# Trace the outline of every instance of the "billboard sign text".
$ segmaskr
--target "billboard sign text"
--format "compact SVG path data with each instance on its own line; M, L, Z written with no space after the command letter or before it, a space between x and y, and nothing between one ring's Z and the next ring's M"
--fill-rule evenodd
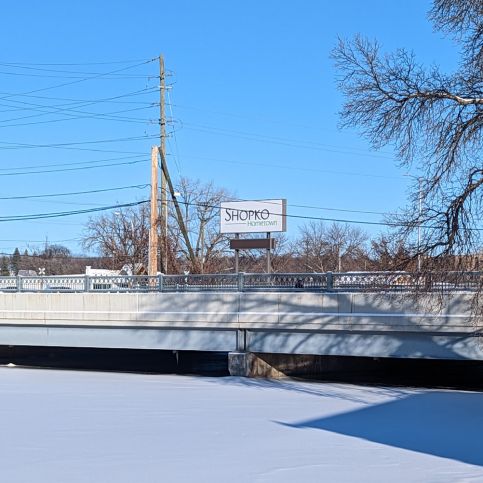
M258 233L281 232L286 231L286 200L282 199L276 200L265 200L247 201L225 202L221 203L220 224L220 233Z

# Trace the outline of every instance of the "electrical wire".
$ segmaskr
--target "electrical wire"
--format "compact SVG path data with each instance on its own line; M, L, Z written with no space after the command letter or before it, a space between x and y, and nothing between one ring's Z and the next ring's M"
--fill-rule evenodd
M110 158L106 158L99 160L83 161L79 162L61 163L54 163L50 164L29 166L10 168L0 168L0 172L3 171L10 171L29 170L41 168L52 167L69 167L75 165L81 165L101 163L105 162L123 160L129 159L133 159L146 156L146 154L141 154L137 155L133 155L120 157Z
M181 170L180 165L181 161L180 159L179 150L176 133L176 130L173 130L173 136L175 147L176 156L175 157L175 163L177 170L179 178L181 178ZM174 119L174 115L173 115L171 98L169 90L167 90L168 104L170 110L171 118L172 119Z
M271 119L262 118L255 116L245 116L237 114L218 111L209 110L197 107L175 104L169 104L176 108L191 110L212 114L247 120L251 122L255 120L268 123L287 126L292 126L304 129L313 129L314 125L307 125L283 121L279 121ZM329 148L340 149L348 150L347 146L334 145L323 143L316 143ZM367 149L351 147L349 149L356 152L367 154ZM379 155L388 154L387 159L392 159L390 152L378 150Z
M16 72L0 71L0 75L6 75L28 77L45 78L68 79L83 79L87 75L97 75L100 79L107 80L123 80L127 79L136 78L148 79L154 76L140 75L122 75L97 73L83 72L84 76L74 75L59 75L39 74Z
M325 146L324 144L308 140L300 140L283 138L261 135L254 133L218 128L211 126L202 125L190 123L183 123L184 128L205 133L232 137L259 142L275 144L306 149L317 150L335 153L356 155L374 158L389 159L393 160L393 157L368 153L357 153L346 150L335 149Z
M0 222L18 221L35 220L49 218L54 218L106 211L116 209L137 206L151 202L149 200L143 200L141 201L93 208L80 210L20 215L4 216L0 218ZM288 218L318 221L325 221L350 224L356 224L376 226L395 227L407 227L411 225L403 223L389 222L377 222L362 220L320 217L290 214L281 215L278 213L268 212L271 214L282 216ZM220 206L207 203L197 203L182 201L177 202L186 206L200 207L205 208L220 209ZM424 229L437 229L438 227L427 225L419 225ZM471 231L483 231L483 228L472 228ZM231 208L229 210L238 211L242 211L241 209ZM172 202L172 200L167 201Z
M39 243L45 243L46 240L32 240L12 239L0 239L0 242L8 242ZM79 241L82 239L78 238L70 238L72 239L54 240L50 241L49 244L63 243L66 242Z
M36 220L40 219L64 217L82 214L94 213L116 209L123 208L133 207L148 203L151 201L149 200L143 200L141 201L100 207L78 210L59 212L42 213L21 215L3 216L0 217L0 222L21 221Z
M318 210L327 211L332 211L353 213L366 214L371 214L387 216L392 215L398 215L398 213L385 212L373 211L360 210L346 209L329 207L313 206L315 205L296 204L290 203L290 207ZM278 203L272 202L268 200L256 200L260 203L278 205ZM229 201L241 201L246 202L251 200L237 198L233 198Z
M156 58L146 61L145 61L119 69L93 76L89 76L79 79L72 81L54 85L29 91L8 96L0 97L0 100L6 99L10 97L15 97L20 95L31 94L48 90L56 89L62 87L79 83L96 79L105 75L107 75L125 71L136 67L150 63L158 59Z
M99 189L93 190L81 191L54 193L43 194L29 195L5 196L0 197L0 200L17 200L30 199L47 198L69 196L74 196L88 194L100 193L118 191L132 189L143 189L150 186L150 184L140 184L136 185L132 185L119 187Z
M139 104L152 104L152 102L136 101L123 101L115 100L127 97L135 97L135 96L153 92L155 91L158 92L158 87L148 87L143 89L132 92L134 93L129 93L109 98L93 99L84 99L72 98L60 97L44 96L36 95L18 94L19 97L23 97L30 98L50 100L61 101L68 101L74 103L100 103L104 102L111 103L130 104L134 103ZM1 95L16 95L11 93L5 92L0 92ZM20 103L21 101L11 99L7 102L15 102ZM0 111L1 112L7 112L5 111ZM159 106L159 103L156 104Z
M37 66L72 66L95 65L102 65L125 64L129 64L141 62L145 62L147 63L154 59L134 59L136 60L130 60L108 61L96 62L74 63L43 63L21 62L7 62L3 61L3 63L8 65ZM159 58L155 58L156 61Z
M153 119L137 118L111 115L108 113L90 113L83 116L75 116L66 112L66 115L71 117L65 118L52 119L43 121L37 121L0 125L0 128L18 127L62 122L69 121L74 121L86 119L92 119L141 124L152 124L158 121ZM47 111L47 113L21 117L15 119L22 119L43 116L53 114ZM128 112L138 110L147 109L151 107L142 107L116 112ZM0 121L1 122L8 122L6 121Z
M74 261L81 260L90 260L94 261L103 260L109 260L114 257L108 256L101 256L75 255L71 255L67 258ZM23 258L24 257L39 259L44 260L46 259L45 255L37 254L21 254L19 255ZM65 257L57 256L53 256L48 258L50 260L55 260L60 259L64 261ZM0 252L0 256L10 257L13 254L4 251ZM2 250L6 250L8 247L3 247ZM11 249L17 248L19 247L10 247ZM45 243L44 239L41 243Z
M147 159L143 159L139 160L136 160L116 163L102 164L90 166L86 166L70 168L66 168L47 170L39 170L19 172L5 173L0 173L0 177L5 176L12 176L27 175L36 174L53 173L74 171L78 171L92 169L102 168L107 167L127 165L132 165L140 163L144 163L150 161Z
M32 114L27 116L23 116L0 120L1 123L5 123L25 119L53 114L76 115L80 115L79 118L101 116L107 116L114 118L129 119L139 119L126 116L115 116L118 114L137 111L144 110L156 107L156 103L146 106L141 106L101 113L97 112L86 111L70 108L58 108L55 106L47 106L39 104L25 103L35 107L31 107L14 109L14 111L37 111L41 114ZM53 112L52 109L56 109Z
M136 136L120 138L97 140L62 143L37 144L17 143L12 142L0 141L0 151L1 150L21 149L42 148L60 148L96 144L113 143L153 139L159 137L156 135L144 135L142 136ZM5 146L1 146L2 145L7 145Z
M343 171L314 168L306 168L299 166L278 164L255 162L256 163L249 162L229 160L210 157L198 156L185 156L185 158L202 159L215 162L243 165L285 169L298 171L313 172L318 172L331 174L355 176L386 179L403 179L399 176L394 176L382 175L367 173Z
M342 223L380 226L393 227L410 227L410 224L391 222L377 222L362 220L357 220L333 218L319 217L305 215L285 214L270 212L269 214L281 216L288 218L303 219L317 221L326 221ZM206 208L220 209L220 206L215 205L211 205L207 203L198 203L178 201L179 204L183 204L186 206L192 206ZM438 229L434 226L420 225L420 228L429 229ZM483 231L483 228L474 228L469 231ZM233 211L245 211L241 209L228 208Z
M141 109L145 109L159 105L158 103L153 103L149 106L111 112L112 113L95 113L74 109L72 107L81 108L93 105L102 102L107 99L96 100L83 102L71 102L54 106L47 106L43 104L38 104L24 101L12 100L8 101L24 105L29 107L21 107L0 111L0 112L25 111L40 111L40 114L36 114L1 120L2 123L25 119L45 116L51 114L60 114L71 115L71 113L93 116L112 116L118 113L128 112ZM139 91L109 98L107 100L120 98L142 92L150 93L153 92L153 88L150 88ZM7 127L20 126L24 124L14 124ZM13 107L7 104L0 104L4 106Z

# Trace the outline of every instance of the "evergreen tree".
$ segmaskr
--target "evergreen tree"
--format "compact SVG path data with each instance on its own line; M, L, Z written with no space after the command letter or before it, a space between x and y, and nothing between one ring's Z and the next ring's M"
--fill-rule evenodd
M7 257L3 256L0 263L0 275L3 276L9 276L10 274L9 270Z
M14 275L18 275L19 268L21 257L18 248L15 248L11 258L11 268L14 274Z

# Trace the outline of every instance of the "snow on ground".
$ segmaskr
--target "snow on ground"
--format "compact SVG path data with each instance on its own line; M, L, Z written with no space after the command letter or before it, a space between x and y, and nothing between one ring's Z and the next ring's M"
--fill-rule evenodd
M85 372L11 368L0 368L0 466L1 482L65 483L88 482L114 483L175 482L412 482L483 482L483 393L457 391L372 387L337 384L178 376Z

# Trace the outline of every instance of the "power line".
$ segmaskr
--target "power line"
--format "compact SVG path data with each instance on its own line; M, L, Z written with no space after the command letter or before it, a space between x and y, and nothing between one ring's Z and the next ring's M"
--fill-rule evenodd
M143 88L143 89L117 96L107 98L95 99L84 99L60 97L44 96L37 95L19 94L14 94L6 92L0 92L3 95L7 95L30 98L50 100L61 101L68 101L74 103L100 103L104 102L109 103L119 103L126 104L128 103L145 104L147 103L152 104L152 102L138 101L119 101L115 99L121 99L127 97L132 97L159 91L156 87ZM7 102L12 102L21 103L21 101L11 99ZM6 111L0 111L1 113Z
M132 165L140 163L147 162L149 159L142 159L140 160L136 160L116 163L102 164L91 166L86 166L70 168L66 168L47 170L40 170L19 172L5 173L0 173L0 177L3 176L10 176L29 175L34 174L53 173L64 172L85 170L116 166L127 165Z
M373 158L394 159L393 157L375 154L365 153L358 153L327 147L324 144L308 140L302 140L290 139L261 135L254 133L218 128L211 126L201 125L190 123L182 123L187 129L212 134L220 135L255 141L288 146L293 147L331 152L335 153L348 154L370 157Z
M21 69L34 71L41 72L51 72L65 74L65 73L70 74L96 75L100 75L103 73L97 72L75 71L71 70L61 69L54 69L42 67L35 67L27 65L11 63L0 62L0 66L8 67L15 69ZM119 76L123 77L123 74L110 74L114 76ZM128 77L139 77L136 75L128 75ZM148 77L146 76L138 76L141 77ZM151 74L149 77L153 77Z
M110 61L96 62L74 63L44 63L22 62L2 62L7 65L38 66L72 66L95 65L108 65L121 64L144 63L149 63L154 59L135 59L133 60L126 60Z
M59 163L54 163L50 164L29 166L10 168L0 168L0 172L3 171L10 171L29 170L41 168L52 167L69 167L75 165L81 165L101 163L111 161L131 159L147 156L144 154L140 154L138 155L133 155L120 157L110 158L106 158L99 160L83 161L79 162Z
M176 153L175 160L176 167L177 167L178 175L181 179L181 170L180 165L181 161L180 159L179 150L176 133L176 130L173 130L173 135L175 146ZM167 90L168 104L170 111L172 121L174 118L172 108L171 98L169 90Z
M67 82L33 90L8 96L1 97L0 100L6 99L10 97L15 97L21 95L30 94L38 92L42 92L48 90L56 89L62 87L79 83L96 79L103 76L120 72L125 71L154 61L158 59L150 59L152 60L145 61L129 66L119 69L97 75L84 77L84 78L74 80L74 81Z
M121 208L137 206L151 202L150 200L144 200L136 202L87 209L62 212L44 213L22 215L18 215L7 217L0 217L0 222L27 220L34 220L48 218L55 218L104 211ZM356 224L391 227L405 227L409 226L408 224L387 222L377 222L361 220L344 219L336 218L319 217L304 215L284 214L286 218L300 219L318 221L326 221L351 224ZM220 206L207 203L196 203L183 201L179 201L179 203L189 206L218 209ZM421 226L421 228L428 229L437 229L437 227L431 226ZM483 229L478 228L474 228L470 231L483 231ZM269 213L270 214L281 215L278 213ZM234 211L242 211L235 208Z
M247 116L219 111L209 110L197 107L175 104L170 104L170 106L177 107L183 109L192 110L212 114L253 121L254 119L259 121L281 125L287 126L287 125L305 129L309 129L314 128L313 124L312 126L284 121L269 119L253 116ZM316 143L329 148L339 149L338 148L348 149L361 152L367 154L367 149L351 147L321 143ZM380 155L388 154L387 158L392 159L389 152L378 150L379 157L384 157Z
M126 142L132 141L145 140L157 138L157 135L144 135L142 136L136 136L120 138L97 140L62 143L37 144L17 143L12 142L0 141L0 143L7 146L0 146L0 150L22 149L41 148L63 148L67 147L109 143Z
M269 212L269 214L278 215L287 218L304 219L308 220L337 222L340 223L355 224L370 225L392 227L407 227L412 225L405 223L381 222L377 222L361 220L356 220L332 218L310 216L306 215L300 215L288 214L282 215L278 213ZM221 207L215 205L211 205L208 203L202 203L184 202L178 200L178 203L188 206L193 206L205 208L207 207L217 209ZM437 229L437 227L420 225L421 228L428 229ZM483 228L470 228L471 231L483 231ZM244 211L236 208L230 208L230 210L237 211Z
M32 240L12 239L0 239L0 242L10 242L31 243L45 243L46 240ZM61 243L74 241L78 241L81 239L79 238L70 238L72 239L55 240L49 241L49 244Z
M95 261L112 259L114 257L108 256L98 256L78 255L72 254L67 257L59 256L49 256L47 259L45 255L39 254L32 254L28 253L26 254L20 253L20 255L23 259L23 257L34 258L44 260L57 260L59 259L64 260L67 258L72 261L83 260L91 260ZM0 252L0 256L10 257L13 254L4 251ZM13 249L19 247L3 247L2 250L5 250L9 248ZM45 243L44 239L41 243Z
M6 216L0 217L0 222L18 221L22 221L35 220L49 218L55 218L83 214L99 212L122 208L135 207L149 202L149 200L144 200L136 202L128 203L100 207L78 210L59 212L42 213L32 214L18 215Z
M368 214L385 215L383 216L390 215L396 215L399 213L384 212L374 211L360 210L346 209L329 207L313 206L315 205L296 204L290 203L289 206L292 207L310 209L328 211L346 212L353 213ZM273 205L277 203L266 200L258 200L259 203L271 204ZM242 199L238 198L234 198L229 201L252 201L250 200Z
M150 202L150 200L143 200L141 201L93 208L80 210L20 215L15 215L4 217L0 217L0 222L19 221L35 220L49 218L54 218L106 211L115 209L139 206ZM391 227L406 227L410 225L402 223L380 222L376 222L361 220L344 219L336 218L319 217L303 215L285 214L285 218L291 218L318 221L326 221L350 224L356 224ZM179 201L179 203L189 206L218 209L220 206L207 203L199 203ZM423 226L422 224L421 228L428 229L438 229L434 226ZM477 228L472 228L471 231L483 231L483 229ZM241 211L233 207L232 211ZM280 213L269 213L270 214L280 215Z
M81 116L74 116L67 113L70 117L64 118L53 119L42 121L37 121L0 125L0 128L19 127L46 124L85 119L94 119L112 121L129 123L140 124L152 124L158 121L153 119L135 118L130 117L112 116L106 113L94 113ZM47 113L21 117L16 119L22 119L43 116L53 114L49 112L45 112ZM145 107L138 109L147 109ZM1 122L8 122L6 121L0 121Z
M123 75L95 73L83 72L84 76L74 75L60 75L38 74L31 73L17 72L0 71L0 75L6 75L28 77L54 78L59 79L83 79L87 75L94 75L99 76L99 79L106 80L121 80L134 78L138 78L148 79L154 76L142 75Z
M147 90L147 89L109 98L83 102L72 102L50 106L28 102L15 100L7 101L24 105L29 107L21 107L0 111L0 112L25 111L40 111L40 114L31 114L14 118L5 119L0 122L4 123L19 120L45 116L51 114L63 114L71 117L72 113L77 114L81 114L83 118L94 117L106 117L110 120L121 120L146 122L150 120L131 118L124 116L116 116L116 114L155 107L157 103L153 102L148 106L116 111L109 113L98 113L86 111L80 111L71 107L81 108L104 102L105 100L116 99L129 96ZM37 122L32 123L12 124L1 127L8 127L37 124ZM7 104L0 104L4 106L13 107ZM154 91L150 88L148 91L150 93ZM59 122L50 120L47 122ZM82 118L79 116L73 116L77 118Z
M135 118L127 116L117 116L117 114L149 109L156 106L152 105L150 106L146 106L120 110L106 113L98 113L85 111L81 111L73 109L59 109L59 112L65 116L71 116L66 118L51 119L44 121L36 121L23 123L7 124L0 125L0 128L16 127L23 126L49 123L85 119L97 119L113 121L127 122L144 124L153 122L152 119ZM54 114L53 112L37 108L26 108L25 110L31 111L32 110L42 112L39 114L35 114L2 120L0 120L0 123L12 122L12 121L38 117ZM75 114L82 114L80 115L73 115Z
M108 192L124 190L131 189L143 189L150 186L149 184L141 184L137 185L132 185L119 187L100 189L93 190L72 192L54 193L31 195L22 195L16 196L0 197L0 200L16 200L27 199L46 198L53 197L72 196L88 194Z
M387 179L402 179L402 177L396 176L381 175L368 173L354 172L322 169L316 168L306 168L298 166L278 164L255 162L256 163L230 160L201 156L185 156L185 158L204 159L210 161L232 164L236 164L252 166L257 166L273 168L280 168L298 171L317 172L342 175L357 176Z

